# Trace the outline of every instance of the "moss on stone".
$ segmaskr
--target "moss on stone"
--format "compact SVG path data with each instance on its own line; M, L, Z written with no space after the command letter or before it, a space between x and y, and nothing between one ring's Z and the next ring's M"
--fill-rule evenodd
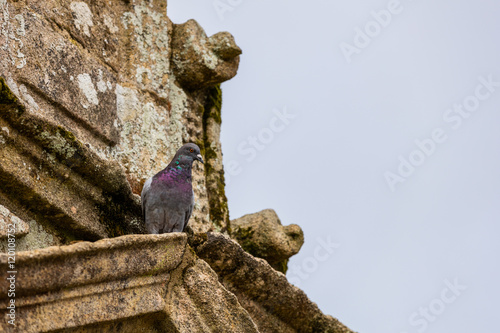
M77 229L73 235L60 228L55 228L55 225L66 225L70 223L65 214L58 208L53 206L42 196L31 188L27 186L15 176L1 168L0 169L0 182L2 192L8 194L9 199L21 207L28 210L30 215L52 234L56 236L62 243L67 243L75 239L75 235L78 234ZM0 108L1 116L10 123L13 123L20 118L24 118L25 108L8 86L4 78L0 76ZM32 132L36 130L41 126L30 126L33 128L27 137L31 137ZM22 126L28 125L32 125L32 122L26 121L22 121ZM39 161L41 167L46 165L45 161Z
M25 108L24 106L10 89L6 83L5 79L2 77L0 77L0 111L4 112L9 111L15 113L15 116L18 116L25 112ZM15 107L7 109L3 107L1 107L7 105L12 105Z
M257 249L257 244L251 241L254 233L255 232L252 227L247 227L249 228L237 228L232 235L245 250L250 253L254 254Z
M211 219L214 223L214 224L220 228L224 227L223 222L226 221L227 225L226 230L230 232L230 228L228 214L228 208L227 201L225 193L225 187L224 174L215 179L216 193L209 195L210 215ZM214 172L213 168L208 164L205 168L206 174L211 174Z
M195 140L194 143L200 148L200 152L202 156L203 156L205 160L207 159L206 157L205 144L204 146L205 142L202 140Z
M257 244L254 240L253 236L255 232L252 227L239 227L232 233L232 237L234 237L245 251L255 256L260 257L259 255L262 250L262 244Z
M230 232L229 215L227 200L225 193L225 181L223 172L219 172L214 169L214 163L218 156L216 151L212 147L212 143L207 135L209 123L210 118L218 124L221 124L222 93L220 85L216 85L207 89L207 98L204 106L203 119L203 128L204 132L203 139L203 155L205 159L205 174L207 181L209 208L210 206L210 217L215 227L224 231Z
M58 133L66 140L73 143L79 143L76 138L74 134L71 132L66 130L60 126L57 126L57 133Z
M255 230L251 227L237 227L234 231L231 236L237 241L244 250L254 256L262 258L262 254L270 251L265 242L256 242L254 236ZM287 265L289 259L285 259L281 261L273 263L268 261L271 266L276 270L281 272L285 274L288 268Z
M109 192L120 192L124 195L129 195L129 190L123 174L119 174L121 169L102 160L79 141L77 139L73 133L60 126L55 125L47 121L24 112L24 107L19 101L6 84L4 79L0 77L0 106L1 116L14 128L19 131L19 133L43 148L48 154L49 159L55 157L59 162L77 172L91 182Z
M197 248L208 240L208 234L206 233L191 233L193 234L188 234L188 242L191 247L196 249Z
M286 259L278 263L270 265L278 271L282 272L283 274L287 274L286 273L288 269L288 265L289 259Z
M8 87L3 77L0 77L0 103L3 104L13 104L18 102L17 98Z
M204 114L204 118L211 118L215 120L220 125L222 121L221 117L222 101L222 92L219 84L209 88L208 93L207 99L205 107L205 111L209 112Z
M77 140L74 134L60 126L56 126L48 122L37 117L25 114L25 108L15 95L11 91L2 77L0 77L0 107L2 113L2 117L6 120L23 135L41 145L44 150L50 154L54 155L64 164L72 168L76 163L75 159L81 159L82 155L77 153L83 149L81 142ZM80 166L88 164L80 162Z

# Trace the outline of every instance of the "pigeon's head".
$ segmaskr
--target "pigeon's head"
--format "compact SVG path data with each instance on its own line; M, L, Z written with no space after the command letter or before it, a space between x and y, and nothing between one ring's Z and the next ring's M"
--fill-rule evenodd
M200 148L195 144L191 143L188 143L184 145L177 151L175 160L176 160L183 164L188 163L193 163L195 159L196 160L202 162L200 163L204 163L200 152Z

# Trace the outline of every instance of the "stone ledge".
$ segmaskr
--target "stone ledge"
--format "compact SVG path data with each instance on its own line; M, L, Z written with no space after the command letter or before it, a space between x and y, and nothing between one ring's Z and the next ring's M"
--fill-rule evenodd
M16 256L16 329L20 332L42 332L79 327L104 322L124 320L164 311L165 305L165 296L170 275L183 260L187 242L185 234L176 233L159 235L131 235L91 242L81 242L67 246L55 246L33 251L18 252ZM0 311L2 320L0 326L8 332L6 309L8 284L3 278L0 282ZM6 254L0 254L0 269L3 273L8 271Z
M301 290L288 282L285 275L273 269L264 259L256 258L243 250L240 245L223 234L213 233L195 235L189 240L195 251L200 258L206 261L217 274L225 287L237 296L242 306L247 310L258 327L260 333L283 332L291 332L354 333L336 319L328 315L323 314L316 304L309 300L306 294Z
M236 296L219 283L217 275L206 262L198 258L187 244L187 236L183 232L158 235L130 235L90 242L81 242L66 246L54 246L42 249L17 253L15 265L16 275L15 303L16 307L15 330L8 323L7 297L8 281L4 278L0 282L0 331L12 332L152 332L201 333L209 332L258 333L258 329L249 314L240 304ZM0 254L0 271L9 272L7 254Z
M188 333L223 332L233 333L310 332L353 333L333 317L323 314L313 302L299 289L288 283L284 275L274 270L265 260L254 257L244 251L238 244L222 234L211 233L194 235L190 240L194 250L188 245L188 236L182 232L158 235L130 235L90 242L82 242L65 246L54 246L42 249L17 253L15 262L16 278L15 302L16 308L16 332L165 332ZM7 299L8 281L3 278L0 282L0 331L10 332L12 328L8 323ZM8 272L8 256L0 253L0 271Z
M62 288L66 288L109 281L137 276L151 275L173 270L181 261L185 250L186 235L178 233L158 235L133 235L123 236L111 239L104 239L93 243L89 242L79 242L75 244L66 246L55 246L36 250L16 253L16 267L18 278L16 282L16 295L22 296L35 293L56 291ZM8 271L6 254L0 254L0 268L4 272ZM0 288L7 288L7 281L3 280L0 283ZM0 299L4 299L7 295L1 294Z

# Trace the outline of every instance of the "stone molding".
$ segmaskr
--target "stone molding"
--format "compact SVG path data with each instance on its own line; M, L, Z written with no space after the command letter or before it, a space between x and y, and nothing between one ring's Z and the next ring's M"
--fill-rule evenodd
M0 77L0 191L19 206L29 216L55 232L63 240L81 239L92 240L132 233L142 233L142 226L139 222L141 213L140 200L133 195L122 168L117 162L103 159L74 137L72 133L59 126L54 125L27 111L7 85L5 80Z
M57 246L31 251L19 252L16 256L16 285L15 296L16 314L15 329L8 324L7 294L8 284L6 279L0 280L0 329L5 332L22 332L26 333L62 331L67 332L180 332L184 333L223 332L259 332L248 313L239 303L237 298L219 283L217 275L204 261L197 258L187 244L186 233L173 233L159 235L130 235L90 242L79 242L73 245ZM0 271L8 272L7 254L0 254Z

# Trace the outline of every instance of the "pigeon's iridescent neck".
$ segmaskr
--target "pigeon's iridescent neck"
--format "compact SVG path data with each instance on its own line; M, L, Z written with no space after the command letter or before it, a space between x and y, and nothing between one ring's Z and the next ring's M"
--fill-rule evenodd
M164 181L191 182L192 178L192 163L182 163L181 155L179 157L171 162L164 170L159 173L158 178L160 181Z
M184 180L191 181L192 178L191 173L191 168L183 168L179 166L174 167L170 166L165 169L159 174L159 179L162 180Z

